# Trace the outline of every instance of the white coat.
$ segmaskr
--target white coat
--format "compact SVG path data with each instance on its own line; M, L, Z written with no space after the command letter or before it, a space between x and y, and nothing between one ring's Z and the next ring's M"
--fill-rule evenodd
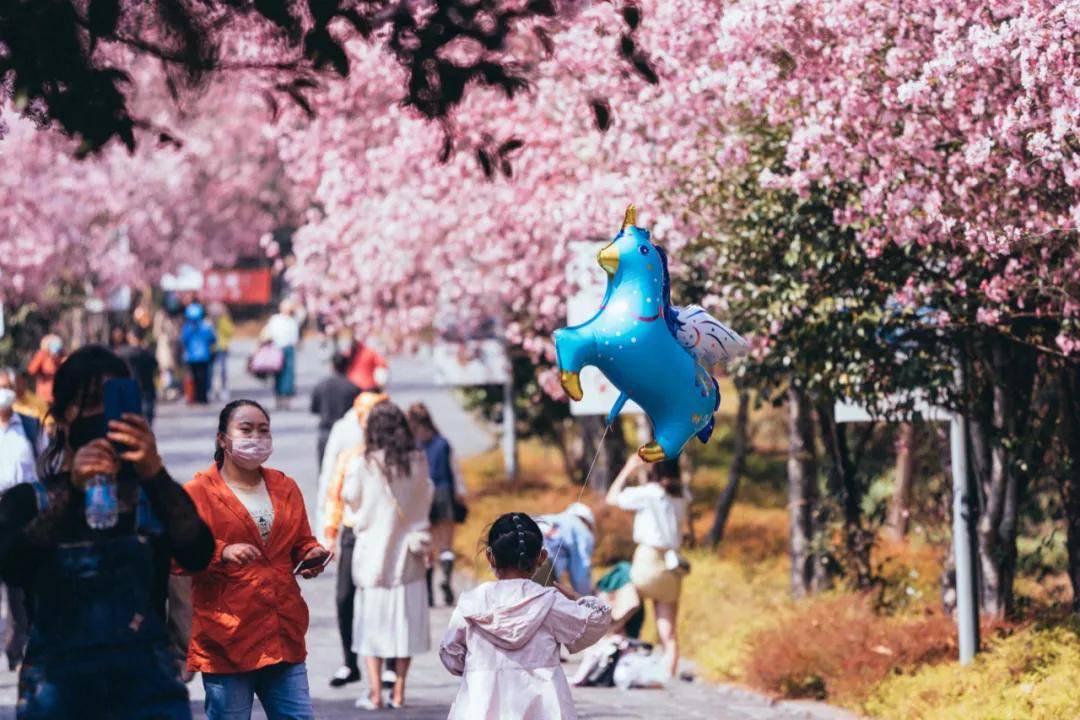
M485 583L461 595L440 649L440 659L451 673L463 677L448 720L570 720L577 718L569 685L560 664L560 644L574 654L597 642L606 633L611 621L611 607L594 597L584 597L573 603L556 590L524 578Z

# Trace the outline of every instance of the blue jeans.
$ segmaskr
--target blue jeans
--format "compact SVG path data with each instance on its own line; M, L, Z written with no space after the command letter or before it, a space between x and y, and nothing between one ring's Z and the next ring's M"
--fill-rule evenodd
M281 663L245 673L223 674L202 673L205 692L205 709L208 720L250 720L254 696L258 697L269 720L314 720L305 663L294 664Z

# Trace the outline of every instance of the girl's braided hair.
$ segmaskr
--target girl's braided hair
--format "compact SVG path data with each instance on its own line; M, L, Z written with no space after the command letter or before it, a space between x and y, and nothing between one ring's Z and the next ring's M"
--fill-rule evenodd
M529 572L534 569L543 547L543 536L537 523L526 513L511 512L501 516L492 523L488 533L487 544L497 569L516 569L522 572Z

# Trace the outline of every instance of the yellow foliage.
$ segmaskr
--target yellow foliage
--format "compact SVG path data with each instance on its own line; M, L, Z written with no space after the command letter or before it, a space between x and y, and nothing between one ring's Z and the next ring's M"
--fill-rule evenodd
M1080 622L1075 619L1054 625L1034 625L1018 630L1011 636L990 641L989 646L968 668L952 662L922 668L911 674L895 676L884 681L875 688L863 708L870 716L898 720L1071 720L1080 717Z
M714 681L742 679L745 673L745 663L748 658L746 640L753 633L776 623L784 607L790 606L787 563L782 557L752 564L719 558L704 550L688 552L693 570L684 580L679 616L679 636L682 654L696 661L705 677ZM653 633L651 620L646 627Z

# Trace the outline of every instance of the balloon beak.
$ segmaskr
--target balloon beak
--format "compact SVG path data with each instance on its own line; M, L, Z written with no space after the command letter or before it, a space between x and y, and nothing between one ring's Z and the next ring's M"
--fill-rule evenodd
M599 265L611 276L614 276L619 266L619 254L618 250L615 246L614 242L601 249L597 257Z

